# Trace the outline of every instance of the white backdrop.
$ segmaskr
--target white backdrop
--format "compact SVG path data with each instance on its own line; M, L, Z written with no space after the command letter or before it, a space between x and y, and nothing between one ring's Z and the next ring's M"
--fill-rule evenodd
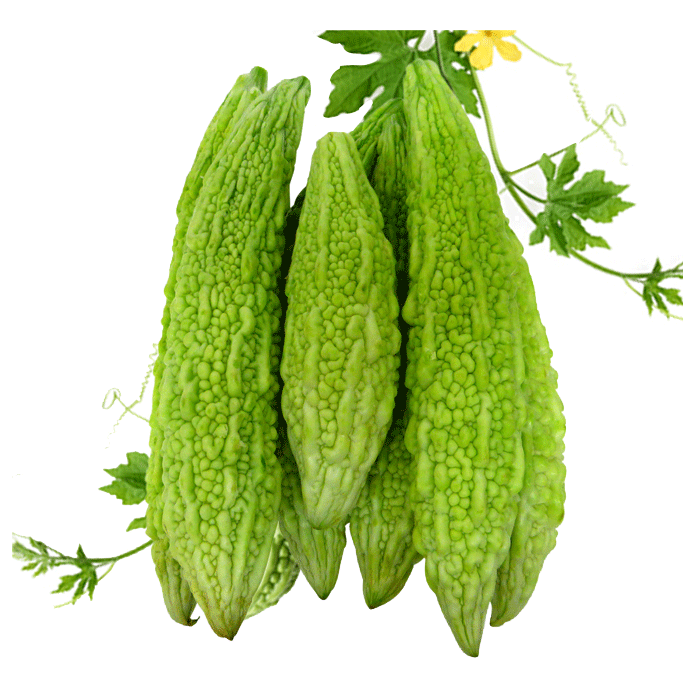
M245 624L233 643L217 638L203 619L190 630L169 621L148 552L119 563L97 589L93 600L53 610L65 597L48 595L67 569L35 579L8 561L5 634L12 654L5 676L16 697L40 698L64 688L73 698L169 696L349 698L418 697L561 698L692 697L690 665L696 656L697 463L689 446L699 412L687 398L698 386L689 351L693 306L684 322L652 316L622 282L549 252L545 244L526 250L554 355L567 421L567 503L557 547L546 562L536 592L521 616L501 628L486 628L478 660L461 654L418 565L400 596L377 611L365 608L353 546L349 539L337 587L326 602L319 601L303 577L278 605ZM4 106L2 111L3 245L3 442L7 530L33 536L70 555L80 542L89 556L108 556L133 548L146 539L143 530L125 533L126 526L145 506L126 507L97 489L111 480L102 470L119 465L128 451L148 451L148 425L130 416L109 436L120 410L100 409L106 390L117 386L128 402L137 397L160 326L177 200L204 129L237 76L258 64L269 70L269 84L304 73L313 83L292 189L292 200L304 183L315 141L329 130L350 130L361 115L324 119L332 72L341 64L369 62L315 37L326 28L461 25L480 20L455 2L451 14L415 19L352 4L354 26L338 10L325 16L299 5L282 12L270 4L241 9L236 3L66 3L24 3L3 21ZM603 168L636 206L600 228L613 250L589 252L600 263L628 271L649 270L658 254L666 267L682 260L699 229L689 204L697 199L697 127L690 106L690 39L672 42L649 18L593 14L588 16L545 22L509 16L524 40L556 60L572 62L591 113L599 120L610 102L621 105L629 125L611 129L629 164L625 166L600 134L578 147L582 171ZM518 64L499 60L481 76L505 166L515 169L590 132L563 72L526 52ZM504 194L505 210L523 243L531 228ZM148 415L150 391L138 410ZM475 125L486 147L484 124Z

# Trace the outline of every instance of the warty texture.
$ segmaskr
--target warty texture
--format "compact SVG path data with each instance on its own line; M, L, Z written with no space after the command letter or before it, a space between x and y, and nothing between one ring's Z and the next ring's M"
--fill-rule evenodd
M520 330L510 308L515 282L515 262L504 235L505 222L490 166L462 106L441 77L437 64L419 59L408 66L404 81L404 105L408 129L408 227L410 242L410 291L402 315L409 324L407 383L410 415L405 442L414 459L415 476L411 494L416 520L413 543L426 560L426 578L459 645L468 655L477 656L487 611L495 589L498 570L507 555L523 478L524 460L521 431L524 420L524 399L516 373L524 358L513 340Z
M288 304L281 371L283 382L282 409L288 428L288 438L300 473L304 503L312 526L330 527L344 522L354 506L368 472L381 447L389 427L396 391L400 337L397 323L398 307L395 292L395 265L391 246L382 232L383 223L376 194L371 188L351 135L333 132L320 139L314 152L286 289Z
M336 584L343 553L346 543L346 522L331 527L323 528L312 527L304 506L298 469L287 440L284 418L280 415L280 430L279 451L283 472L280 526L289 544L294 558L299 564L304 576L321 599L326 599ZM377 157L378 143L386 121L401 108L401 100L395 99L387 102L367 116L351 133L357 147L358 153L368 176L373 173ZM283 274L286 279L290 265L300 216L306 193L306 187L299 194L287 215L285 226L285 255L283 259ZM286 294L282 298L284 314L286 318Z
M402 590L414 566L422 557L416 551L412 536L414 520L409 494L412 477L412 459L405 445L405 431L407 420L405 379L408 326L400 316L399 325L402 337L398 388L391 428L351 514L350 528L363 580L363 594L368 607L375 608L389 601ZM396 261L397 296L400 304L404 303L408 289L408 255L406 221L406 134L403 116L400 110L385 120L378 142L376 162L370 180L378 197L384 223L384 233L394 249Z
M291 449L285 437L285 431L283 426L279 431L282 435L280 453L283 476L282 485L282 498L280 512L280 528L287 542L293 557L316 594L323 600L329 596L337 581L341 562L346 543L345 522L335 526L324 528L316 528L311 525L304 505L299 474Z
M172 249L173 253L167 282L164 290L166 299L162 320L163 331L159 342L157 359L154 365L154 385L151 416L157 416L160 395L167 335L170 319L170 303L174 297L177 271L182 258L185 237L204 178L223 143L251 102L265 91L267 82L267 71L256 66L250 73L239 76L208 126L199 147L193 164L187 176L177 207L177 221ZM193 624L189 616L195 604L187 583L179 570L179 565L168 552L169 545L162 526L162 494L163 490L162 469L162 452L163 432L157 420L151 420L149 467L147 473L147 533L154 541L152 554L168 611L175 621L187 625Z
M514 305L520 319L524 364L523 386L526 397L527 412L523 435L525 469L524 484L519 496L517 515L511 538L509 554L499 570L497 584L492 604L490 625L498 626L512 619L523 609L533 592L546 557L556 544L557 528L563 520L565 495L564 483L566 470L563 462L565 423L562 403L557 391L557 373L551 365L552 351L538 311L534 287L527 263L522 256L522 246L511 229L507 226L506 233L518 260Z
M197 620L191 618L196 602L187 583L183 577L182 570L178 562L168 554L169 541L164 537L154 541L151 547L151 554L160 583L166 608L170 616L174 621L186 626L193 626Z
M253 617L264 610L277 604L283 595L289 592L298 578L299 568L292 556L287 542L277 527L270 551L266 568L260 585L254 597L246 615L246 619Z
M275 402L280 348L279 272L284 241L281 233L289 203L289 187L310 87L306 77L281 82L251 104L222 146L205 177L188 228L170 310L160 397L154 419L162 432L163 528L169 539L171 555L177 560L194 596L217 635L231 639L235 635L262 580L277 523L282 473L275 452L277 436Z

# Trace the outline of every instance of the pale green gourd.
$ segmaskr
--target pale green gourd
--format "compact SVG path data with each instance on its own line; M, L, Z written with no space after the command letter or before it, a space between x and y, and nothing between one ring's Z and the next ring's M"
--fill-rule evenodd
M170 318L170 305L175 293L176 276L182 257L186 232L205 176L224 142L252 101L264 92L267 82L267 73L263 68L255 67L249 73L240 76L210 122L199 147L192 167L186 179L177 207L177 223L172 248L173 252L168 279L165 288L166 303L162 320L163 331L158 348L158 354L154 367L154 385L152 405L152 417L158 413L167 334ZM147 533L154 542L151 553L162 589L166 607L172 619L181 624L191 626L194 622L191 617L195 602L178 564L168 552L169 545L162 526L162 501L163 485L162 454L163 432L158 422L152 419L150 441L151 453L147 475Z
M186 235L170 308L159 402L152 418L162 432L163 529L168 538L170 554L176 559L197 602L217 635L233 638L245 617L264 574L278 518L282 472L275 453L277 440L275 400L280 346L279 276L284 240L281 232L289 205L289 187L309 91L308 79L299 78L281 82L249 105L206 173Z
M369 474L350 519L350 528L363 581L364 598L370 608L378 607L395 597L405 585L413 567L421 558L414 546L412 536L414 518L409 496L412 473L411 456L405 445L405 430L407 421L405 385L407 324L399 317L399 326L402 334L401 359L398 388L392 424L382 449ZM406 130L402 112L398 111L385 120L378 142L376 162L371 177L371 181L379 200L384 222L384 233L392 245L396 257L397 293L399 304L404 303L408 288L408 256L406 222Z
M460 647L469 655L477 656L489 604L494 594L499 570L508 554L524 472L522 434L525 412L521 382L522 352L516 341L521 331L511 309L517 260L505 236L505 221L489 162L462 107L441 76L436 64L418 59L408 66L404 81L404 106L408 129L408 227L410 242L410 290L402 315L410 325L407 378L410 415L405 442L414 460L415 474L411 497L415 512L414 544L425 557L426 578Z
M369 183L352 136L341 133L331 133L320 139L314 152L286 289L288 304L281 371L283 380L282 409L288 428L288 437L301 479L303 498L309 520L314 527L331 527L344 523L354 506L368 472L380 449L389 427L396 390L400 336L397 323L398 309L394 288L395 278L393 251L382 231L383 224L377 197Z

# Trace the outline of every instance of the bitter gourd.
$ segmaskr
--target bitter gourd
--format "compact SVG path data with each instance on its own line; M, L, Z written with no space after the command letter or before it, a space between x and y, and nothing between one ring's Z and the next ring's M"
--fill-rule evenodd
M556 543L557 528L563 520L565 493L564 487L565 469L563 462L565 423L562 403L557 392L557 374L550 364L552 354L546 333L538 312L534 287L526 261L521 257L523 249L515 234L507 226L507 235L519 260L516 270L516 296L513 301L515 313L519 314L522 332L524 387L526 397L527 415L523 433L525 468L524 484L519 497L517 515L512 533L509 554L499 570L497 584L492 604L491 625L498 626L512 619L523 609L533 592L545 559Z
M383 223L376 194L371 188L352 137L342 133L331 133L320 139L314 152L286 289L288 304L281 372L283 381L282 410L288 426L288 438L300 472L305 507L312 526L329 527L343 523L354 506L368 472L381 447L389 427L396 390L400 336L397 323L398 305L394 289L395 279L393 252L382 231Z
M346 544L345 523L327 528L314 528L309 521L303 501L299 473L290 447L285 438L286 434L284 427L280 427L281 437L280 458L283 474L280 516L280 528L288 544L294 559L298 564L305 577L320 599L326 599L336 584L343 554Z
M160 396L154 419L162 432L163 528L168 537L172 556L177 560L196 600L216 634L232 639L241 625L265 571L278 517L282 473L275 452L277 436L274 402L278 387L280 302L278 295L280 265L284 241L281 233L289 203L289 190L309 88L307 78L282 81L250 105L222 146L205 177L187 231L170 310Z
M343 553L346 543L345 522L326 528L316 528L311 525L304 506L298 469L286 438L286 428L284 418L280 416L280 435L285 436L280 442L280 460L283 467L283 481L280 525L294 556L309 583L321 599L327 598L336 583ZM392 99L368 115L351 133L368 177L374 170L379 138L385 122L390 116L401 109L401 100ZM291 260L295 238L306 190L299 193L287 216L285 227L286 246L283 261L283 275L286 279ZM282 295L283 309L286 318L286 295Z
M291 555L289 546L278 527L275 533L266 568L260 585L254 596L246 615L246 619L253 617L268 608L277 604L283 595L290 591L297 579L299 572L299 568Z
M186 581L183 577L182 570L178 562L168 553L169 543L167 538L163 537L154 541L151 547L151 555L161 587L166 608L171 618L175 621L186 626L193 626L197 620L191 617L195 607L196 602Z
M240 76L220 106L205 132L191 169L186 179L177 207L177 223L172 248L173 252L168 279L165 289L166 302L162 319L163 332L158 347L158 354L154 367L154 385L151 416L155 417L158 411L167 333L170 320L170 305L175 293L176 276L182 257L186 232L206 173L224 141L248 105L266 89L267 73L263 68L255 67L249 73ZM151 454L147 476L147 533L154 541L151 551L157 574L160 581L167 610L175 621L188 626L194 624L190 617L195 606L195 602L178 564L168 552L169 544L162 527L162 450L163 432L158 422L152 418L150 440Z
M384 128L386 122L394 116L401 113L402 107L402 101L398 98L392 98L367 115L350 133L354 140L367 177L371 180L375 166L380 136Z
M524 460L521 432L524 421L524 397L516 373L522 361L513 338L520 332L510 308L516 282L514 256L505 236L505 220L488 160L480 147L469 119L433 62L417 60L408 66L404 80L404 105L408 129L408 214L410 291L402 314L410 326L406 382L409 392L410 417L405 442L414 459L415 474L411 495L416 521L413 542L425 559L426 578L462 651L477 656L489 603L493 597L499 568L507 556L523 478Z
M411 456L405 446L406 408L406 393L405 384L407 325L399 316L399 325L402 337L399 380L392 424L382 449L369 474L350 519L350 528L363 581L364 598L370 609L379 606L394 598L404 586L415 563L421 559L414 546L412 536L414 521L409 495L409 490L412 476ZM391 115L385 122L378 140L376 162L372 173L371 182L378 197L384 222L384 233L392 245L396 260L397 295L400 306L404 303L408 289L407 263L408 257L406 224L405 125L401 112Z

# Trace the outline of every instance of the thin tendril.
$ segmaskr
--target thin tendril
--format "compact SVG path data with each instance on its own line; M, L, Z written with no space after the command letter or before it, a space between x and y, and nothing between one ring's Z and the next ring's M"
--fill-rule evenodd
M589 138L600 131L604 134L615 150L620 156L620 163L623 165L628 165L624 160L624 155L611 134L603 127L610 118L619 126L626 126L626 120L620 106L613 104L606 106L606 118L600 123L593 119L589 112L582 94L576 81L577 75L572 71L573 63L564 63L555 61L530 46L517 36L512 37L524 47L542 59L556 66L565 68L566 74L570 78L569 83L574 93L586 120L596 126L595 130L581 139L579 143ZM616 109L618 114L614 114Z
M152 344L153 350L149 357L150 361L141 388L138 398L127 406L121 398L121 391L117 388L111 388L104 397L102 404L102 409L110 409L116 401L123 406L124 410L115 423L108 437L108 446L104 449L108 449L111 436L115 434L117 426L126 415L130 414L148 423L149 419L132 410L134 406L138 405L143 399L147 387L153 372L154 367L158 354L158 344Z

